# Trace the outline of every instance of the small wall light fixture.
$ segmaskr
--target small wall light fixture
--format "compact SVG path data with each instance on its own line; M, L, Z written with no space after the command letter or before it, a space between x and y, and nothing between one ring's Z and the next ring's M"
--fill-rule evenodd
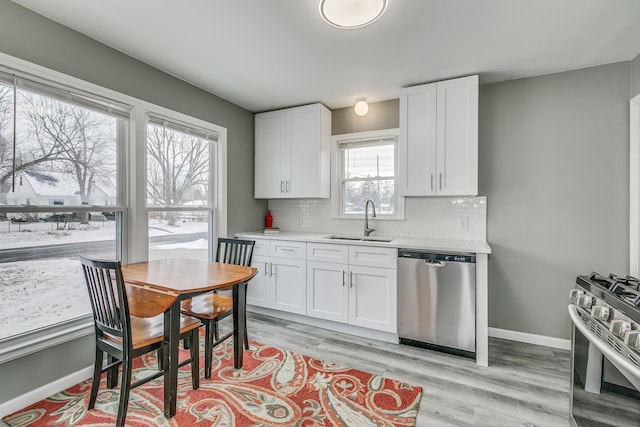
M372 23L381 17L384 13L387 7L388 0L320 0L319 7L320 14L325 21L332 26L343 29L353 29L363 27Z
M355 113L359 116L364 116L368 113L369 107L366 101L366 97L358 97L357 99L356 97L356 102L354 108Z

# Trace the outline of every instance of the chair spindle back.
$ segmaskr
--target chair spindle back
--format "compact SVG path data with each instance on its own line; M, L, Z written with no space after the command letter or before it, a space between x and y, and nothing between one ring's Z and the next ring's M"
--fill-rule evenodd
M216 261L221 263L232 264L243 266L250 266L254 247L256 241L248 240L220 238L219 237L217 246Z
M130 336L129 311L127 298L122 274L120 261L109 261L92 259L80 256L80 258L92 307L96 332L100 336L104 333L123 338Z

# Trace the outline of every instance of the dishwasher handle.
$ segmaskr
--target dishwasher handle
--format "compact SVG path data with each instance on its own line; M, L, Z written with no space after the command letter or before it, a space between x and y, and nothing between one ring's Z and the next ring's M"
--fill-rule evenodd
M427 265L431 267L441 268L446 266L446 262L439 260L435 260L425 259L424 262Z

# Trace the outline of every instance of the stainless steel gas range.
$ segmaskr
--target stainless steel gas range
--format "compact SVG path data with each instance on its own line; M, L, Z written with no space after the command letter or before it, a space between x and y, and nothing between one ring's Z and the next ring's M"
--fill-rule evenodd
M577 285L570 293L569 313L573 324L572 341L571 422L573 426L627 427L640 426L640 280L630 276L618 277L614 275L604 276L596 273L586 276L578 276L576 281Z

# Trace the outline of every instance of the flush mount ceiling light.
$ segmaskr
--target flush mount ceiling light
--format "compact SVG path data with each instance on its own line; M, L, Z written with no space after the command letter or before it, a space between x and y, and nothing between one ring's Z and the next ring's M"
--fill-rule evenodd
M354 110L357 116L362 116L366 115L369 109L369 107L366 101L366 97L360 97L356 99L356 103L354 107Z
M338 28L347 29L359 28L370 24L380 18L387 8L387 0L321 0L319 4L320 13L323 19L329 24Z

